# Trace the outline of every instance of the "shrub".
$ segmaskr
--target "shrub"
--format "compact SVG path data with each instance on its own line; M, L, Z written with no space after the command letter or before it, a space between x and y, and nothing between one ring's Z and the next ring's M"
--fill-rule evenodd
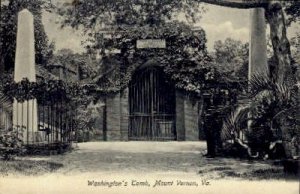
M80 130L77 130L77 137L74 137L78 139L75 139L79 142L84 142L84 131L82 129L78 129Z
M222 153L227 157L244 158L249 158L249 154L247 149L237 142L236 141L232 143L226 142L223 144L223 148Z
M0 133L0 156L5 160L10 160L14 159L14 157L21 154L25 152L25 151L22 140L20 137L20 133L19 135L16 131L8 130L9 131L4 131Z
M250 85L249 100L250 98L249 110L241 111L241 109L238 109L227 117L223 126L222 133L222 138L223 142L238 143L244 147L249 148L248 150L251 155L254 153L261 157L282 157L283 155L287 158L299 158L299 150L300 134L299 129L300 123L299 118L299 109L300 105L299 98L299 85L289 85L286 83L278 83L273 79L263 74L256 74L250 80ZM239 134L240 130L246 135L246 140L240 139ZM281 143L282 147L274 150L276 143ZM248 128L244 123L248 120ZM241 113L248 113L245 111L249 111L250 115ZM249 120L245 119L249 116Z
M268 128L264 127L255 127L257 128L252 128L252 129L246 132L246 139L248 140L248 144L251 149L252 152L258 152L262 158L265 154L267 154L268 153L270 144L271 144L272 140L272 133Z

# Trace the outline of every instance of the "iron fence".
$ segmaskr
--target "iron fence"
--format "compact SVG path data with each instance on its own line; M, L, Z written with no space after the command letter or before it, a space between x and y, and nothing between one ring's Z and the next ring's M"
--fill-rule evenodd
M11 110L5 112L2 103L0 106L0 127L4 132L7 131L12 130L16 132L18 137L22 140L24 146L28 149L32 151L36 150L65 148L69 146L77 139L76 126L77 102L75 89L60 80L53 80L49 82L32 83L27 80L24 80L19 83L10 83L5 86L3 92L10 100L12 105L7 109Z

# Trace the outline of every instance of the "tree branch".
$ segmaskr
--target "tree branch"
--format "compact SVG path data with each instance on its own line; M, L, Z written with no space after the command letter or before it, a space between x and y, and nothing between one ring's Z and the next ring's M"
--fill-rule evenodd
M266 7L268 4L268 0L199 0L197 1L202 2L214 5L229 7L233 8L244 9L257 8L262 7Z

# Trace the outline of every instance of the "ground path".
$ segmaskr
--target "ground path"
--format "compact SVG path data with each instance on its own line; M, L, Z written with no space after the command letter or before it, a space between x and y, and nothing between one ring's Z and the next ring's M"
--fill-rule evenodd
M258 162L225 158L217 158L209 159L202 156L205 151L206 146L205 142L90 142L88 143L79 143L76 149L62 155L57 155L30 159L46 160L64 165L53 173L36 177L9 177L4 179L5 183L0 181L0 193L2 193L1 186L5 193L14 193L12 192L7 192L24 186L24 193L38 194L49 193L92 193L167 193L223 193L226 189L227 193L251 193L255 190L262 193L287 193L298 194L298 184L296 180L288 181L281 178L282 168L276 167L269 162L262 161ZM177 186L177 181L190 182L196 182L198 186ZM161 186L153 187L157 181L173 182L173 186ZM120 182L122 186L99 186L102 184L107 184L114 181ZM134 186L133 183L148 181L149 186ZM206 181L210 184L207 186L202 186ZM88 182L93 183L93 186L88 186ZM127 182L128 186L123 185Z

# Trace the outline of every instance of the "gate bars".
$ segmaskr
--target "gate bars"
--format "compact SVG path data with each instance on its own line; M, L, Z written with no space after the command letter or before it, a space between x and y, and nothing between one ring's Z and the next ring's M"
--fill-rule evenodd
M17 131L25 146L46 146L67 145L76 140L77 135L76 130L76 124L75 120L76 116L77 97L80 90L78 85L70 83L66 83L60 80L41 81L37 83L29 82L26 78L19 83L11 82L5 86L3 92L11 99L15 99L17 105L14 111L18 113L15 118L17 125L13 126L12 122L6 121L4 122L5 130L12 129ZM35 109L37 109L37 131L32 127L30 125L29 119L34 119ZM2 118L5 117L0 105L1 126L2 124ZM30 101L36 101L36 103L29 105ZM12 113L10 113L10 117L12 117Z
M159 67L154 67L150 66L143 69L135 73L129 87L129 109L130 113L129 118L129 139L134 140L176 140L175 117L175 91L174 87L166 82L166 79L164 74Z

